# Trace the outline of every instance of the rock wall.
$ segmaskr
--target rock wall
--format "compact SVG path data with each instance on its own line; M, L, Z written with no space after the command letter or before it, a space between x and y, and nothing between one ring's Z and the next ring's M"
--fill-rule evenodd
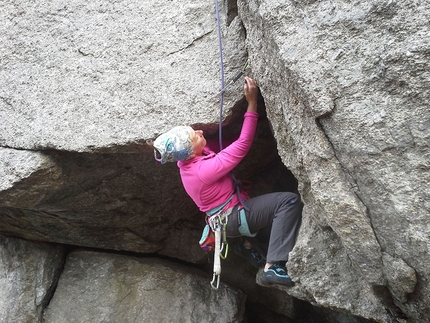
M238 3L247 34L247 41L252 70L258 77L266 102L268 116L273 124L282 160L299 180L306 205L305 213L308 217L304 225L301 238L295 251L296 261L292 261L291 272L301 277L305 291L315 297L317 303L342 303L366 316L362 310L367 311L374 306L360 303L381 301L379 316L375 313L369 315L384 320L386 303L392 303L390 314L396 316L401 312L422 322L427 321L428 309L425 305L429 287L424 277L428 277L429 260L427 256L429 232L428 228L429 134L429 44L422 36L428 34L429 5L413 1L406 2L390 1L379 2L307 1L248 1ZM316 267L325 272L323 290L314 274ZM354 276L356 292L344 276ZM345 296L339 289L358 295L358 297ZM302 259L309 259L315 266L309 266ZM402 285L404 289L395 291L394 285Z
M245 295L241 292L222 284L218 292L214 290L208 285L208 277L204 277L199 270L160 259L136 257L91 251L77 250L70 253L61 247L43 243L35 243L13 238L0 237L0 285L2 292L0 296L0 322L108 322L202 322L202 317L209 322L243 322ZM222 306L223 312L218 311L218 306Z
M213 290L209 285L206 278L194 274L187 268L182 266L169 264L169 262L149 258L141 259L125 256L81 251L70 253L67 262L54 296L45 315L45 323L66 322L155 322L241 322L243 317L243 308L242 303L245 299L243 293L227 288L221 288L217 291Z
M64 258L65 250L58 246L40 243L33 243L14 238L7 238L0 235L0 323L19 322L41 322L43 313L47 305L51 299L64 263Z
M297 183L304 202L302 229L287 268L296 283L294 288L259 289L254 282L255 271L239 280L234 272L248 271L245 263L227 263L224 280L246 291L249 301L263 303L262 289L285 301L264 303L281 313L294 317L294 298L380 322L429 322L430 229L428 225L429 203L429 61L430 45L428 41L430 4L416 1L289 1L242 0L220 2L224 60L227 82L248 62L246 73L256 79L261 89L258 132L252 150L237 171L238 177L254 181L253 195L278 190L295 190ZM123 0L112 3L100 0L90 2L6 1L0 10L1 67L0 72L0 234L49 243L165 256L200 265L208 258L197 246L204 217L185 194L175 165L157 165L146 142L174 125L191 124L203 129L209 139L217 138L219 76L218 45L214 3L205 1L177 2ZM132 288L125 284L119 289L108 289L109 282L96 279L118 259L118 269L125 265L157 272L159 260L139 260L82 251L70 255L52 304L69 303L74 296L64 288L73 277L67 269L87 262L75 280L80 283L92 276L100 284L84 296L106 294L103 302L119 305L118 310L138 315L129 308L120 306L118 299ZM239 81L226 91L223 128L225 138L239 131L245 105ZM19 265L31 252L22 247L22 258L6 257L0 265L11 276L20 274ZM25 310L37 323L46 304L38 301L36 306ZM45 312L51 323L61 318L54 305ZM240 321L244 309L231 309L231 320ZM39 274L35 270L22 285L27 289ZM165 263L161 264L170 275L184 275ZM98 272L89 265L93 261L106 262ZM233 299L242 307L242 296L232 288ZM137 291L147 290L145 281L136 280ZM5 304L4 314L22 310ZM9 238L1 238L2 250L8 250ZM98 306L85 312L102 311ZM196 285L188 293L202 289Z

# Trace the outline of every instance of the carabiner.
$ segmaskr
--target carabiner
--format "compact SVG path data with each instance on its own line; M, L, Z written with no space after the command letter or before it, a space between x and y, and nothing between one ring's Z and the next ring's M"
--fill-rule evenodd
M215 272L213 275L213 278L210 284L211 284L211 286L214 290L218 290L220 282L220 275L217 275Z
M222 243L221 247L220 254L221 259L225 260L227 258L228 254L229 247L228 243ZM224 255L223 253L224 250Z

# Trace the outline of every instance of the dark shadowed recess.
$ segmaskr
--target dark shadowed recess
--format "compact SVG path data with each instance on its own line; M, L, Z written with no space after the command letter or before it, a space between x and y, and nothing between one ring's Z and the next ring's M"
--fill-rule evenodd
M259 94L258 104L259 122L258 120L257 130L251 150L244 159L233 172L236 178L242 180L251 181L252 185L248 192L253 196L279 191L286 191L297 192L298 183L292 172L288 170L282 162L277 150L277 144L275 140L270 122L267 116L263 97ZM230 111L222 125L222 136L223 140L237 137L240 133L243 121L243 116L247 108L247 102L243 97ZM219 124L195 124L191 126L195 129L202 129L207 140L212 140L219 141Z
M316 307L306 302L296 299L295 298L294 303L295 313L294 318L290 318L273 311L261 304L255 303L247 303L246 316L244 323L377 323L374 321L340 312L320 307Z

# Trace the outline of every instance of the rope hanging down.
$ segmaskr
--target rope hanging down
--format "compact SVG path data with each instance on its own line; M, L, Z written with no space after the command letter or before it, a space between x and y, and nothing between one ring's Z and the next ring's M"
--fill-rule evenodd
M216 8L217 28L218 32L219 54L219 60L221 80L220 102L219 125L219 144L220 152L223 148L222 141L222 130L223 114L223 110L224 94L227 87L238 80L243 74L244 76L244 71L249 63L246 62L243 68L233 79L226 87L225 84L225 78L223 58L223 51L222 42L221 27L219 7L219 1L215 0L216 4ZM242 184L239 180L237 180L233 174L231 174L232 180L238 197L241 204L245 210L249 211L249 208L245 206L241 198L240 191Z
M247 67L247 62L241 71L239 72L227 86L225 86L225 75L224 70L222 42L220 17L218 0L215 0L216 4L216 13L218 34L219 52L219 59L221 79L220 103L219 126L219 145L220 151L223 149L222 140L223 105L224 99L224 94L227 87L238 80L244 73L245 68ZM219 288L220 277L221 273L221 258L225 259L227 256L228 245L225 236L221 238L221 231L225 232L225 223L223 229L221 221L216 225L215 234L215 242L213 276L211 283L212 288L216 290ZM233 184L240 202L244 209L249 210L244 204L241 198L240 191L242 183L235 178L233 174L231 174ZM224 243L220 243L222 238L227 248L224 256L222 255L222 251Z
M214 227L211 226L211 228L216 230L214 231L215 235L214 261L213 268L213 278L210 284L213 289L218 290L219 286L221 271L221 261L220 257L221 249L221 228L219 224ZM224 89L224 68L222 52L221 26L220 22L219 5L218 0L215 0L216 4L216 14L218 31L219 51L219 59L221 74L221 89ZM224 92L225 91L221 90L220 95L220 105L219 128L219 142L220 150L222 150L222 114L224 96Z
M219 9L219 5L218 0L216 0L216 9L217 27L218 33L219 55L219 59L220 69L221 81L220 104L219 127L219 146L221 151L223 149L222 144L222 131L223 111L223 107L225 83L224 65L223 60L223 53L221 31L221 27Z

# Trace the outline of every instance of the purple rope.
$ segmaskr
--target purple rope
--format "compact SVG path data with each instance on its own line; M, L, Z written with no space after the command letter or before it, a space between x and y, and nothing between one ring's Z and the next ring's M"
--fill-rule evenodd
M222 125L224 93L225 81L224 65L223 61L222 46L221 27L218 0L216 0L216 13L218 33L219 49L219 58L221 74L221 83L220 104L219 127L219 142L220 152L223 148L222 143ZM235 187L238 198L240 203L246 211L250 210L244 204L241 197L240 190L242 183L236 179L234 175L231 173L232 180Z
M222 125L224 93L223 88L224 90L225 78L224 67L222 49L221 25L220 21L219 6L218 0L216 0L216 10L217 26L218 30L219 52L219 59L221 75L221 89L222 89L220 93L220 105L219 126L219 140L220 152L223 148L222 143Z

